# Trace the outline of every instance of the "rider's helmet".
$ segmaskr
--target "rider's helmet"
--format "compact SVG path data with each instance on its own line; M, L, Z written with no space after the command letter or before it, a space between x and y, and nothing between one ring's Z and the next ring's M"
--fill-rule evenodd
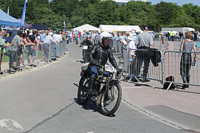
M102 32L100 35L100 40L99 40L101 44L104 44L104 39L112 40L112 35L110 33L106 32Z

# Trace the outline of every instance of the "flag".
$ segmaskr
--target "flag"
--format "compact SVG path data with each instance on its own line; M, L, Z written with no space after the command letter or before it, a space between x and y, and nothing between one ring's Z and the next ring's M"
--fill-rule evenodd
M64 19L64 30L66 33L66 23Z
M9 5L8 7L7 13L9 16Z
M26 4L28 1L29 0L25 0L24 4L24 8L22 14L21 23L23 27L25 23L25 19L26 9Z

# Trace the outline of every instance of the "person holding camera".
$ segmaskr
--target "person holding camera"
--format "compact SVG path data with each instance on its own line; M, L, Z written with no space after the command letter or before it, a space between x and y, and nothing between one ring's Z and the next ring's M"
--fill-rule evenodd
M192 39L192 33L193 32L189 31L185 33L185 38L187 39L183 40L182 40L181 44L180 51L183 51L181 58L180 67L180 74L182 78L184 85L183 83L182 89L189 88L190 76L190 71L192 62L192 58L191 53L192 49L194 49L194 57L193 61L196 62L196 48L195 43Z

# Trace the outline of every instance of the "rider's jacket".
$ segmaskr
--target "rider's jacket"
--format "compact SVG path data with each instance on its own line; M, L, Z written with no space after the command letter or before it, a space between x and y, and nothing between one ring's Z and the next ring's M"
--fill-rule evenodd
M90 60L91 58L90 65L100 66L104 66L107 62L108 58L110 62L118 71L119 69L116 62L114 56L113 58L113 53L110 47L108 46L106 47L101 44L101 43L97 43L99 44L94 45L91 50L90 55Z
M92 47L93 44L92 41L85 39L87 40L83 40L80 45L80 46L85 45L90 46L88 47Z

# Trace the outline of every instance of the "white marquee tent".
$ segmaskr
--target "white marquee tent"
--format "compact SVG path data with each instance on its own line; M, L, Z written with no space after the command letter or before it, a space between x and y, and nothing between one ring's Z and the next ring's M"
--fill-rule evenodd
M100 31L99 28L93 26L88 24L84 24L84 25L77 27L71 30L76 31L74 30L79 31L98 31L99 32Z
M137 32L141 32L141 30L139 26L135 25L100 25L99 30L100 28L100 31L115 32L128 32L132 30L135 30Z

